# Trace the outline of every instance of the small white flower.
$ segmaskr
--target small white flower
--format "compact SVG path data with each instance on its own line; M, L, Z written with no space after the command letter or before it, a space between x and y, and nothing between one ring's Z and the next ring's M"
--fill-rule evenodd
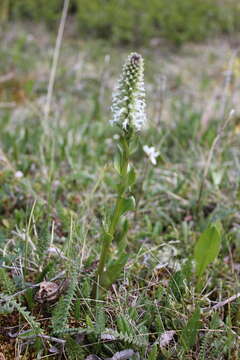
M118 82L118 85L115 92L113 94L111 111L112 110L113 115L113 119L109 122L112 124L116 124L122 128L126 133L131 127L137 131L141 131L146 122L145 107L145 101L144 78L144 67L143 60L142 56L136 53L131 53L128 58L127 61L123 67L123 72Z
M114 140L119 140L120 137L119 134L114 134L113 137Z
M22 178L23 176L24 175L22 171L16 171L15 173L15 177L18 178Z
M129 119L127 118L123 121L122 126L122 128L125 130L127 130L127 126L129 125Z
M156 159L160 154L160 152L155 150L155 149L153 146L149 147L148 145L144 145L143 148L144 151L149 158L149 159L153 165L156 165L157 163Z

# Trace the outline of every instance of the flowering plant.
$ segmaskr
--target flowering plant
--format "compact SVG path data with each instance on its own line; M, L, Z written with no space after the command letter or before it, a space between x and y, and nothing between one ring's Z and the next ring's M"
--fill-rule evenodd
M144 74L144 65L142 56L136 53L131 53L123 67L122 75L119 80L117 88L113 95L112 106L113 119L109 122L113 125L117 125L120 129L120 134L118 146L114 162L114 167L117 173L118 178L117 187L117 200L109 220L103 226L101 241L102 241L102 248L97 273L97 282L98 286L95 286L94 291L96 296L96 290L109 288L112 284L119 276L126 262L128 257L125 251L126 243L125 241L128 224L125 220L123 228L120 232L121 241L118 242L119 246L116 258L113 260L111 248L111 244L116 234L120 220L125 213L135 208L135 200L132 194L132 187L135 183L136 177L135 171L130 161L130 156L134 150L133 143L137 135L143 128L146 122L145 107Z

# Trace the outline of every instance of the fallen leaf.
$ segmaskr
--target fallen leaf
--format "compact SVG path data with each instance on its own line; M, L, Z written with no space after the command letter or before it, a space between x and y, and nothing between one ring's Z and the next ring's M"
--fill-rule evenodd
M164 347L168 345L173 338L174 334L175 336L176 331L172 330L171 330L164 332L160 337L159 341L160 347Z

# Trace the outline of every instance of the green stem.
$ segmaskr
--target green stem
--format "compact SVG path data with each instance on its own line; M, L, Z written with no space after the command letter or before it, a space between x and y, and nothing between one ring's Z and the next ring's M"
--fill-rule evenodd
M119 221L121 216L121 202L122 198L126 191L128 187L126 179L127 175L129 159L129 145L130 139L128 140L122 135L121 142L123 153L123 161L122 168L120 176L121 181L120 182L120 188L117 199L108 229L107 234L105 231L101 238L102 242L102 246L100 258L97 273L97 279L100 285L101 285L103 273L104 273L104 268L110 253L110 249L111 243L113 238ZM94 293L96 294L96 289L94 289Z
M100 259L97 273L99 278L100 278L103 273L105 264L108 256L111 243L115 230L116 227L118 223L120 215L120 211L121 197L118 197L114 210L112 217L110 226L107 234L105 233L103 234L102 239L102 247Z
M102 246L100 258L97 273L97 280L100 284L101 283L102 277L104 270L105 265L109 252L112 239L112 237L108 234L104 233L101 238L102 244ZM95 292L96 288L94 291Z
M109 234L113 236L117 225L119 221L120 216L121 200L122 198L120 194L117 199L117 200L112 217L111 222L109 228Z

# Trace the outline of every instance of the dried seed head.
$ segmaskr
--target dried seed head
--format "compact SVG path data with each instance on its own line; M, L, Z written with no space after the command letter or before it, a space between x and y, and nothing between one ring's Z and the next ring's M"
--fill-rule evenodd
M116 90L113 94L112 104L112 108L113 118L110 122L119 126L126 132L131 128L137 131L141 131L146 121L145 108L145 101L144 78L144 63L143 59L141 55L137 53L131 53L123 67L123 71L118 83Z

